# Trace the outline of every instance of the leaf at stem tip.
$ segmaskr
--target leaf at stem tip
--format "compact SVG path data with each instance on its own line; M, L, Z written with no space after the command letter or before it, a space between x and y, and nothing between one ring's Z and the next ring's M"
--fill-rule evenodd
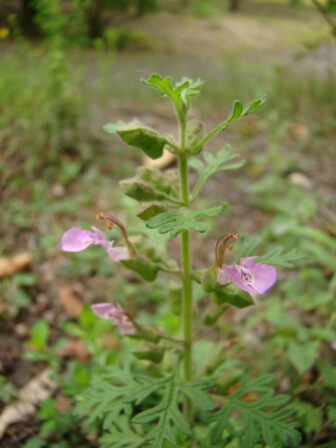
M145 86L159 90L163 96L167 96L171 100L175 107L178 112L185 114L190 106L190 97L199 95L203 84L203 81L199 79L195 81L185 77L179 81L173 84L172 77L162 77L158 74L154 73L146 80L142 78L142 81Z
M249 103L244 107L241 101L239 100L235 100L234 102L232 111L229 117L222 123L223 129L227 127L227 125L245 116L263 106L266 101L266 100L265 96L264 98L259 98L254 100Z
M261 107L265 103L266 99L264 98L256 99L249 103L244 107L240 100L235 100L233 106L231 113L228 118L227 118L215 128L211 131L193 148L192 147L190 153L194 154L198 153L205 142L214 136L219 132L224 130L232 123L236 121Z

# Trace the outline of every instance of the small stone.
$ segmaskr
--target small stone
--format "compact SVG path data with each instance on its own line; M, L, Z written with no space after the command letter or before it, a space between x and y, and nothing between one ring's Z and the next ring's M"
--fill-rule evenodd
M312 185L312 183L310 179L304 174L300 172L294 172L290 174L289 179L292 184L299 185L305 188L310 188Z
M285 377L281 379L279 383L279 390L281 393L285 393L289 391L290 389L290 381L288 377Z
M69 398L63 394L61 393L56 394L55 403L57 411L63 414L69 411L71 407L71 404Z
M29 328L25 325L21 323L15 326L15 331L16 335L20 338L25 338L29 336Z
M63 197L65 193L65 188L60 184L54 184L52 187L52 192L53 196L58 197L56 198Z

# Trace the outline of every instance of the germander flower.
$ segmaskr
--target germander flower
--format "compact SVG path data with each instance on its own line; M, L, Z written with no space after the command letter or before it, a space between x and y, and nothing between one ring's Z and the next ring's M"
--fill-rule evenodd
M108 241L104 233L95 227L92 227L92 231L90 230L86 230L76 227L72 227L65 232L62 237L61 242L61 250L68 252L77 252L81 251L85 249L91 245L98 245L102 246L111 260L116 262L122 260L129 258L129 253L127 248L121 247L113 247L113 241Z
M105 320L109 320L115 325L119 328L119 334L123 336L124 335L132 335L136 333L136 329L133 321L129 314L118 304L115 306L109 303L99 303L91 306L92 311L100 318Z
M239 266L238 264L227 265L223 264L222 267L217 269L217 279L220 284L226 284L232 281L236 286L252 295L259 295L263 294L273 286L277 278L277 271L273 266L260 263L256 263L252 260L257 257L249 257L241 259Z
M336 351L336 341L331 344L331 348Z
M255 256L241 259L240 264L234 264L228 265L224 264L224 253L227 248L231 249L231 246L227 246L227 242L232 239L238 239L238 235L234 234L227 234L218 241L216 249L217 279L220 284L224 285L231 282L241 289L252 295L259 295L263 294L271 288L275 284L277 277L277 271L273 266L260 263L255 263L253 260L258 257Z

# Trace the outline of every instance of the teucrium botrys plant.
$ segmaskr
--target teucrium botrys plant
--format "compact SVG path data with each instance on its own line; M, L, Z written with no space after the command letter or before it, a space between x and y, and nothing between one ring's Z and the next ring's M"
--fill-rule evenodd
M185 78L173 85L172 78L153 74L143 84L157 90L172 103L178 120L178 138L160 134L138 121L127 123L121 121L104 126L108 133L116 134L127 144L140 149L152 159L160 158L165 150L172 152L178 159L178 175L140 166L135 177L121 182L121 188L124 193L142 203L138 215L150 230L181 239L181 268L172 260L156 251L144 238L133 239L127 235L127 226L111 214L100 212L97 217L106 221L110 228L116 225L121 232L125 247L113 246L104 233L94 227L92 231L73 227L62 236L62 248L66 251L81 251L91 245L101 245L111 259L134 271L146 281L154 281L160 271L173 276L182 282L181 313L182 339L170 337L155 329L144 328L117 303L111 304L104 303L93 305L92 309L98 317L109 320L118 327L121 335L142 340L146 347L133 352L136 358L160 364L165 354L170 351L175 367L172 371L153 376L147 374L145 365L141 374L132 371L133 361L129 361L122 369L114 368L105 375L94 378L83 400L79 399L77 414L85 417L87 426L101 424L106 433L101 438L102 447L138 447L151 445L155 447L184 446L221 447L237 438L241 446L253 447L260 443L294 446L298 439L292 423L287 423L291 413L282 407L289 399L285 396L275 396L269 384L273 378L268 375L249 381L248 375L243 375L235 392L230 395L222 377L226 369L223 359L218 359L212 367L204 366L205 378L193 378L193 286L198 283L213 300L212 311L204 315L204 324L212 326L229 305L241 308L253 304L253 296L264 293L274 285L277 273L265 255L260 259L253 254L255 246L244 241L238 244L238 234L222 232L214 249L215 264L202 271L194 271L191 262L190 232L204 233L208 227L205 219L218 216L229 208L226 202L218 203L204 210L197 209L197 198L207 180L217 173L242 167L244 163L228 146L214 155L204 150L207 141L236 121L264 105L264 99L256 99L244 107L240 101L235 101L230 116L207 134L198 120L188 120L191 98L200 94L202 82ZM299 256L294 252L271 258L272 264L287 267ZM232 242L239 251L236 263L225 264L225 252L232 249ZM189 167L197 171L198 179L192 191L189 190L188 171ZM257 398L251 402L241 399L251 391ZM203 160L196 158L201 152ZM195 427L204 428L198 432Z

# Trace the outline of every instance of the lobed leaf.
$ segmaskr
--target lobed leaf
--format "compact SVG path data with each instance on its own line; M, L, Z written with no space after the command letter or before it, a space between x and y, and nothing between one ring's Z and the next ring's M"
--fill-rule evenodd
M134 121L127 124L122 121L117 121L119 122L106 124L103 129L108 133L112 134L116 134L127 144L141 149L149 158L156 159L162 156L164 146L171 143L167 138L158 134L153 130L147 127L139 121Z
M293 249L288 252L284 253L284 249L282 247L278 247L269 251L269 252L262 256L257 257L254 261L261 263L271 264L276 267L285 268L290 268L294 267L297 263L301 262L305 257L305 255L301 253L296 249Z
M180 81L173 84L172 77L162 77L154 72L147 80L142 79L143 84L149 87L154 89L159 90L162 95L167 97L171 100L175 107L178 114L180 113L185 114L190 106L190 97L197 96L200 94L201 88L203 84L203 81L199 79L195 81L185 77Z
M204 163L198 159L190 159L189 165L198 172L199 176L198 181L195 186L192 195L192 199L195 199L201 189L207 180L219 172L224 171L238 169L242 167L246 162L242 160L236 162L230 163L229 162L238 158L238 155L232 153L232 149L230 145L227 145L226 148L219 151L214 155L208 152L204 152L203 155Z
M297 446L300 440L300 435L295 429L295 424L288 420L293 414L292 410L282 407L289 401L289 397L285 395L275 396L270 384L274 379L272 375L265 375L250 381L247 375L243 375L238 390L232 394L223 398L223 407L217 412L209 417L209 422L214 422L214 425L210 432L210 440L214 445L220 443L223 437L223 431L226 431L239 439L242 446L248 448L253 448L262 441L271 447L275 442L280 440L284 445L291 444ZM238 426L235 416L239 414L239 419Z
M138 448L144 446L144 438L136 433L130 424L128 416L124 416L119 419L117 423L113 424L109 430L102 435L99 440L100 444L100 448Z
M215 128L211 131L193 148L191 148L191 153L197 154L205 142L217 134L217 133L222 131L228 127L232 123L254 111L261 107L265 103L266 99L264 98L256 99L249 103L244 107L240 100L234 100L233 108L228 118L221 123Z
M206 231L208 227L206 223L198 221L200 218L217 216L229 208L227 203L223 203L219 206L202 211L193 211L189 209L182 209L174 213L168 212L160 213L148 221L147 227L151 229L158 229L159 233L169 233L170 237L174 237L183 231L191 231L193 230L202 233Z

